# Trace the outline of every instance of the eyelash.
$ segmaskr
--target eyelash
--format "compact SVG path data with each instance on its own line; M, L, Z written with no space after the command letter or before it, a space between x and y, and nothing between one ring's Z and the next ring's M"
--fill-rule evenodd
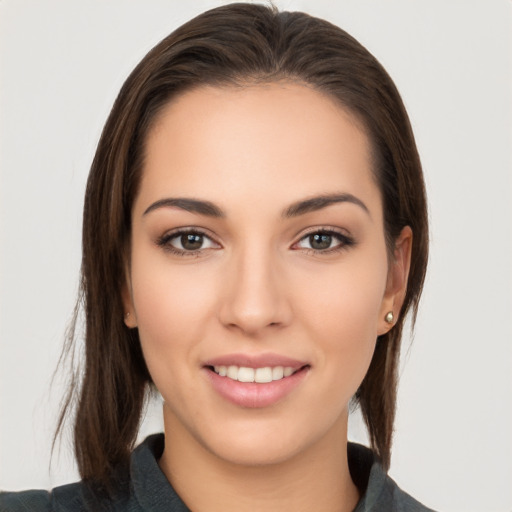
M210 236L200 229L190 227L192 228L180 229L163 235L156 241L157 245L166 251L179 256L192 257L198 257L202 251L209 249L210 248L202 248L195 250L185 250L174 247L171 243L174 240L186 235L197 235L209 240L212 244L219 245L218 243L213 240L211 236Z
M336 239L339 243L333 247L322 249L305 248L305 247L294 249L297 250L302 250L309 254L318 255L323 255L337 253L348 249L356 244L355 239L349 236L331 228L320 228L316 227L302 236L299 241L293 244L292 248L296 247L300 243L315 235L329 236Z
M292 250L302 250L309 254L319 255L336 253L347 249L355 245L355 240L349 236L331 228L315 228L302 236L297 243L292 244ZM185 250L174 247L171 242L185 235L195 235L200 236L214 244L220 247L220 244L214 241L210 236L200 229L192 228L180 229L163 235L156 240L157 245L166 251L179 256L190 257L197 257L204 251L212 247L202 248L195 250ZM329 247L325 249L318 249L303 247L297 247L300 243L315 235L328 236L337 239L339 243L333 247Z

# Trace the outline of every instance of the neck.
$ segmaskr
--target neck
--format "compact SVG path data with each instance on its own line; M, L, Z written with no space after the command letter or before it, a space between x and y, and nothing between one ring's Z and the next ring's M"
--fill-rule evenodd
M350 476L347 457L347 426L346 418L323 438L305 450L282 462L252 466L233 463L219 457L204 447L166 411L164 405L165 431L165 449L160 461L160 467L188 508L197 512L220 512L264 510L270 512L289 510L296 512L315 510L321 512L348 512L353 511L359 498L359 493Z

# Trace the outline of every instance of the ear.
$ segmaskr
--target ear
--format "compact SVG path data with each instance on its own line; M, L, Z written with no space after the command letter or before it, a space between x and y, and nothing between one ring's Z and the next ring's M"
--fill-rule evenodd
M125 325L129 328L136 328L138 324L137 323L137 319L133 302L133 295L130 275L129 273L129 269L126 269L125 274L125 282L121 290L121 296L123 304L124 316L124 321Z
M378 336L387 333L393 326L396 322L406 295L408 278L410 266L413 234L410 226L405 226L396 241L392 259L389 265L388 274L385 292L381 306L380 316L378 322ZM386 317L390 311L393 316L392 322L386 321Z

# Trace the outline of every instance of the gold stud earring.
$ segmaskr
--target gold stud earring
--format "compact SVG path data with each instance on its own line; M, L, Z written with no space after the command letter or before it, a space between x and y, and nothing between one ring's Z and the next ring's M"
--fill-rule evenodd
M394 315L392 311L390 311L386 314L385 319L385 321L389 324L393 323L394 319Z

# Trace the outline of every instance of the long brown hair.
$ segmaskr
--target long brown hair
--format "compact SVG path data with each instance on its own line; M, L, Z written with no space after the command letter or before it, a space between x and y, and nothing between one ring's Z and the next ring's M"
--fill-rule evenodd
M126 463L135 442L145 397L152 384L141 350L137 330L130 330L124 325L121 292L124 282L131 226L131 211L143 168L145 138L158 113L176 94L203 85L222 85L290 80L305 84L329 95L360 119L372 144L375 177L382 193L386 236L390 255L396 238L404 226L409 225L414 235L410 273L406 296L398 320L390 332L380 337L368 372L355 396L368 428L371 445L385 468L389 467L396 398L397 372L402 331L406 312L411 311L414 320L425 275L428 249L427 211L422 170L409 120L397 89L384 69L366 49L343 30L325 21L297 12L279 12L273 7L237 3L207 11L180 27L149 52L126 80L116 100L102 133L88 179L83 218L83 252L80 302L85 312L85 368L74 375L59 423L59 432L67 412L76 401L74 436L76 456L80 473L85 480L108 484L115 468ZM69 352L74 337L75 317L67 347Z

